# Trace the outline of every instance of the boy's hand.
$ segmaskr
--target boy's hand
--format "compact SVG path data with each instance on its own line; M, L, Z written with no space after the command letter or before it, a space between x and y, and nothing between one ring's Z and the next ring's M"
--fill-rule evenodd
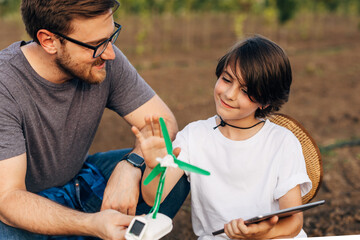
M167 154L165 142L162 134L158 116L148 117L148 115L145 119L145 124L144 128L140 131L137 127L133 126L132 131L140 143L140 147L142 151L146 165L150 168L154 168L159 162L155 160L158 157L163 157Z
M224 229L227 236L232 239L263 239L266 234L275 226L278 221L278 217L274 216L268 220L257 223L247 225L245 224L243 219L236 219L225 225Z

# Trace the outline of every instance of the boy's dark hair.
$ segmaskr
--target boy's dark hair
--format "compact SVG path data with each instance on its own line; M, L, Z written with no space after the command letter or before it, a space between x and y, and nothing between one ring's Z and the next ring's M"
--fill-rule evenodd
M275 111L278 111L283 104L288 101L292 79L292 74L289 60L283 49L273 42L261 36L257 35L236 44L231 50L220 59L216 68L216 76L219 78L222 73L229 65L236 76L242 75L241 76L247 88L247 94L252 101L259 103L264 107L264 109L258 108L255 113L255 117L263 118ZM240 71L240 75L236 71L237 67Z
M35 42L39 43L37 36L37 32L41 29L67 34L71 33L73 30L71 25L71 21L76 18L92 18L104 14L111 9L116 10L120 3L116 0L22 0L21 9L22 18L26 28L26 31Z

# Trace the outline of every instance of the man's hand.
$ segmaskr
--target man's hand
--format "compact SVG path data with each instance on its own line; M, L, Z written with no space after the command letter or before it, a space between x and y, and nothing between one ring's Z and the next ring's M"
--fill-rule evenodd
M263 239L266 234L275 226L278 221L278 217L274 215L271 219L257 223L248 225L245 225L243 219L239 219L233 220L230 223L226 224L224 229L227 236L232 239Z
M127 229L133 217L118 212L118 211L108 209L94 214L92 220L92 226L95 226L94 234L102 239L107 240L120 240L125 239L125 234Z
M135 215L138 201L139 193L139 187L141 176L141 169L136 168L126 161L124 160L118 163L109 179L105 190L102 204L101 211L108 209L113 209L125 214L130 215Z

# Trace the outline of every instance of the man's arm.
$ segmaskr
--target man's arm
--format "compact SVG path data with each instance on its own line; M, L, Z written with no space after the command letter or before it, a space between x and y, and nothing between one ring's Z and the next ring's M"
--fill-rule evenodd
M101 210L108 209L114 209L126 214L135 215L137 203L139 195L139 185L141 177L141 173L140 169L134 167L126 161L121 161L115 168L109 180L105 190ZM167 125L170 137L174 139L178 130L178 126L175 117L171 111L158 95L155 96L138 108L124 117L124 118L131 126L135 126L139 129L142 129L145 125L145 117L154 114L164 118ZM142 155L138 142L135 140L135 146L132 152Z
M27 191L25 186L26 164L26 153L15 157L0 161L0 220L4 223L14 227L41 234L52 235L89 235L101 237L105 239L116 236L116 239L122 239L126 229L132 218L115 211L110 210L106 212L91 214L82 213L60 205L43 197Z
M143 105L134 111L130 113L124 117L127 122L132 126L136 126L138 129L142 129L145 125L145 116L151 116L155 114L160 117L161 117L165 120L169 134L171 139L174 140L175 136L178 131L178 125L174 115L168 107L162 100L158 95L156 95Z

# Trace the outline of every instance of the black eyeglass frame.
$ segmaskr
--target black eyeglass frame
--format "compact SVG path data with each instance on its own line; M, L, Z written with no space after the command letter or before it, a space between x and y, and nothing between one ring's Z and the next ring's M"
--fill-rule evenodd
M96 58L100 56L106 49L109 42L115 43L115 42L122 27L123 26L115 22L114 23L115 27L118 28L110 37L102 42L96 46L93 46L82 42L67 36L57 32L52 32L55 34L69 41L84 47L94 50L93 57L94 58ZM101 52L96 55L96 51L104 44L105 44L104 48ZM116 37L113 41L113 39L116 35Z

